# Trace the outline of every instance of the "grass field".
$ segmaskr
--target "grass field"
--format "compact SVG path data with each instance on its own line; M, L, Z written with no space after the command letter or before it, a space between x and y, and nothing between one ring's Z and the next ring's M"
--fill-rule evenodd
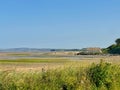
M58 63L69 62L69 60L67 59L60 59L56 58L52 59L54 58L50 59L46 59L42 58L44 59L22 59L8 60L0 60L0 63Z
M120 84L120 66L119 68L120 62L120 57L118 56L111 56L113 57L101 58L91 58L80 60L75 60L59 58L51 58L31 59L25 59L7 60L0 60L0 90L119 90ZM101 60L102 58L102 62L101 64Z

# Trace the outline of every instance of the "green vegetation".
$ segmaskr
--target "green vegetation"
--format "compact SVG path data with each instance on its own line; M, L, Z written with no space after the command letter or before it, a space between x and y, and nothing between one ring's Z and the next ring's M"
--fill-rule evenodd
M115 41L117 45L120 45L120 38L117 38L119 39L115 39L117 40Z
M116 44L114 44L105 49L103 49L104 54L105 53L116 54L120 54L120 38L119 38L115 40Z
M95 65L94 63L92 66L88 71L88 76L89 76L91 81L95 88L102 90L118 90L118 87L120 87L120 81L119 77L120 73L119 67L113 66L113 65L109 63L105 63L102 61L101 60L100 64Z
M120 45L114 44L112 45L107 48L109 53L112 54L120 54Z
M120 90L120 71L120 67L116 65L112 65L112 64L101 61L99 64L92 64L91 66L87 67L82 67L78 65L80 64L74 64L67 66L66 66L63 68L57 68L53 70L46 70L43 68L39 71L32 71L24 72L6 71L0 71L0 90Z
M0 60L0 63L56 63L69 62L71 60L65 59L56 59L53 58L49 59L22 59L8 60Z

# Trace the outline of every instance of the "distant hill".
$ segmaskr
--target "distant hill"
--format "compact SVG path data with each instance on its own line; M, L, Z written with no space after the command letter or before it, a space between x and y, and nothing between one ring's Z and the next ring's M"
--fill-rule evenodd
M43 49L31 48L12 48L8 49L0 49L0 52L49 52L51 50L49 49Z
M38 49L40 48L10 48L8 49L0 49L0 52L47 52L60 51L79 51L81 49L54 49L44 48Z

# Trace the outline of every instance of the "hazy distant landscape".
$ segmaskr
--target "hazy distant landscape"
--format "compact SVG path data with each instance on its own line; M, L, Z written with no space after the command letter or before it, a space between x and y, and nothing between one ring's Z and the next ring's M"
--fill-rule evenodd
M40 90L38 89L47 90L119 90L120 85L120 81L119 77L120 73L120 69L119 64L120 66L120 57L119 53L120 49L120 39L116 39L116 44L108 46L107 48L103 48L103 49L97 47L93 47L80 49L46 49L26 48L18 48L4 49L0 50L0 77L1 75L0 82L0 90Z
M120 66L119 68L120 62L119 48L120 46L120 39L116 39L116 46L114 43L114 49L112 44L111 46L102 49L94 47L79 49L44 49L22 48L4 49L0 50L0 76L1 74L0 83L0 90L40 90L38 89L47 90L97 90L95 89L102 90L119 90L120 85L120 81L119 77L120 73Z

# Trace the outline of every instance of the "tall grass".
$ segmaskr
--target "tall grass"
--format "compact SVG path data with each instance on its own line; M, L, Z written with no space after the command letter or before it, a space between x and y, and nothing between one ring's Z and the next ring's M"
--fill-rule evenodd
M42 70L38 71L21 72L11 71L1 71L0 74L0 90L120 90L120 67L117 65L113 65L109 63L103 62L98 63L100 64L92 64L91 66L87 67L82 67L77 65L70 65L66 67L66 66L63 68L59 68L52 70L46 70L43 68Z

